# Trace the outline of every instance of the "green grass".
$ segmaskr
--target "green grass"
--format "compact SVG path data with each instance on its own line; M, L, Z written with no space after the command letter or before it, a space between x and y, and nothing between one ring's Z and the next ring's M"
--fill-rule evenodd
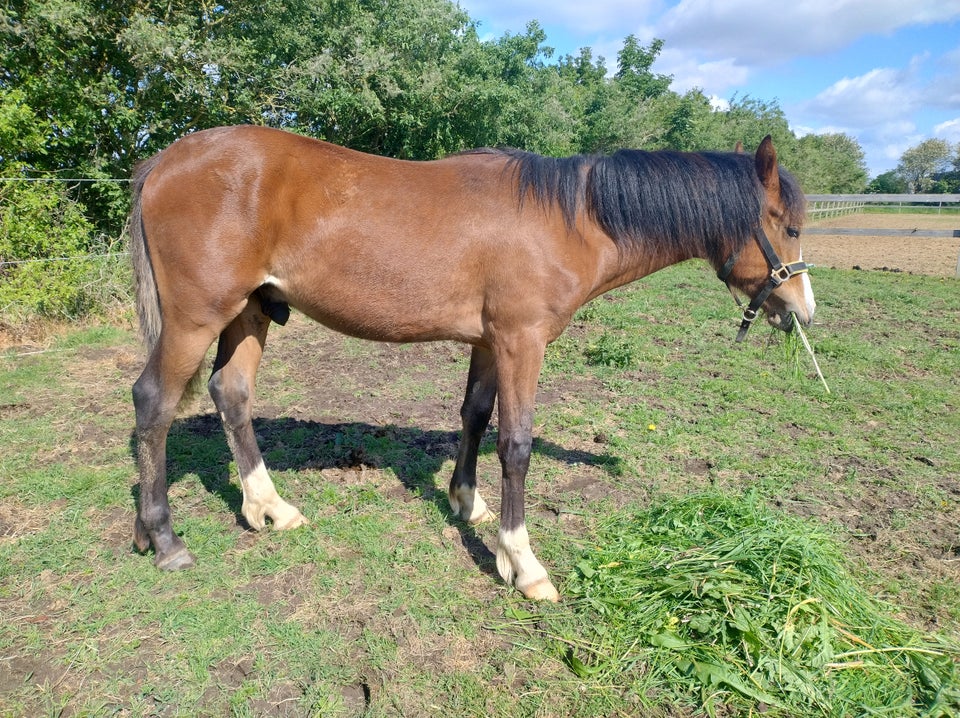
M913 205L901 206L893 204L889 205L873 204L866 204L862 209L863 213L882 214L890 214L909 213L914 214L955 215L960 214L960 207L950 204L941 207L926 205Z
M849 574L842 547L822 530L801 519L767 509L755 496L735 497L713 492L666 500L643 512L613 515L604 519L590 538L595 547L586 551L563 586L568 606L536 618L550 627L545 633L557 643L558 653L574 674L596 686L644 698L651 710L662 700L703 707L712 716L720 709L744 711L763 704L767 715L951 715L960 708L960 646L929 637L897 620L893 607L877 600ZM515 609L512 615L529 623L535 616Z
M131 453L130 387L140 369L134 331L94 326L63 336L40 354L0 354L0 715L407 715L540 716L861 715L872 704L894 715L933 714L955 696L960 584L960 283L903 274L817 270L813 277L819 305L817 324L807 331L833 393L826 394L806 356L761 325L736 346L737 311L706 266L686 263L590 303L548 351L541 382L527 500L531 538L566 599L556 608L527 603L492 576L496 525L467 526L450 516L444 491L452 468L468 351L444 345L385 347L342 339L295 316L286 328L272 328L258 384L256 431L279 492L302 509L312 524L292 532L247 532L239 520L240 489L218 418L206 398L171 429L168 457L175 528L199 558L195 570L163 576L130 547L136 474ZM494 424L480 448L481 489L495 511L499 505ZM871 646L872 653L849 655L858 648L839 628ZM671 580L691 590L664 592Z

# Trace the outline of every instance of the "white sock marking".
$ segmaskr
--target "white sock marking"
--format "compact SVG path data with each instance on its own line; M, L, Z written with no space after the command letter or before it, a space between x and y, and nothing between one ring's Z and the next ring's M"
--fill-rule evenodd
M498 545L496 554L498 571L505 582L514 585L522 592L527 588L541 581L549 581L547 572L537 559L530 546L528 533L525 525L513 530L500 529L498 537Z
M469 523L479 523L493 516L475 486L473 487L461 485L448 497L452 511Z
M242 513L252 528L259 530L265 526L267 516L271 519L277 529L293 528L306 523L306 519L300 514L299 510L285 501L279 496L262 460L247 476L241 476L243 498Z

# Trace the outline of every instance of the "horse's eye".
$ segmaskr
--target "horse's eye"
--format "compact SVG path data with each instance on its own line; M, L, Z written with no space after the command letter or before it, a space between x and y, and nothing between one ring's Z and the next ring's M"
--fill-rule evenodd
M795 227L788 227L786 231L787 231L788 236L795 239L800 237L800 230Z

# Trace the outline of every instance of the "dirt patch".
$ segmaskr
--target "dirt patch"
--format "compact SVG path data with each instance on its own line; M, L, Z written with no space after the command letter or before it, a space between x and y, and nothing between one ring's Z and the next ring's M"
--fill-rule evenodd
M0 499L0 547L5 543L19 541L24 537L46 529L58 512L66 506L66 501L61 501L41 506L27 506L13 498Z
M63 669L58 666L49 652L40 657L26 655L22 656L13 656L3 661L6 667L5 671L0 669L0 694L13 691L26 684L57 687L63 680L65 673Z
M924 229L951 230L960 229L960 216L948 215L883 214L854 214L811 223L811 227L902 229L916 230L918 237L827 235L804 233L802 241L805 259L817 265L831 268L896 271L933 276L955 276L960 252L960 237L946 238L921 236Z

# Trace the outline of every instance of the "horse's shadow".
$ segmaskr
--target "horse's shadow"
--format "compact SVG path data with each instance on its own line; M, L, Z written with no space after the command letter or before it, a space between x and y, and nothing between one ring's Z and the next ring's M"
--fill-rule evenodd
M389 468L410 496L433 503L450 524L458 530L461 542L472 559L483 572L496 574L495 557L473 528L450 511L445 487L438 488L436 478L444 463L455 458L460 434L456 431L431 430L393 425L374 425L362 422L330 423L282 417L271 419L255 419L253 423L256 437L268 469L286 471L338 469ZM219 497L242 525L247 525L241 511L243 496L239 483L230 479L229 463L232 459L219 416L210 412L179 419L172 424L167 441L167 481L173 484L194 473L209 493ZM580 464L601 467L615 476L621 471L620 459L615 456L567 449L547 440L534 438L533 451L571 465ZM490 429L481 443L480 455L496 453L496 430ZM135 484L130 491L139 509L140 488ZM136 457L136 435L130 434L130 452Z

